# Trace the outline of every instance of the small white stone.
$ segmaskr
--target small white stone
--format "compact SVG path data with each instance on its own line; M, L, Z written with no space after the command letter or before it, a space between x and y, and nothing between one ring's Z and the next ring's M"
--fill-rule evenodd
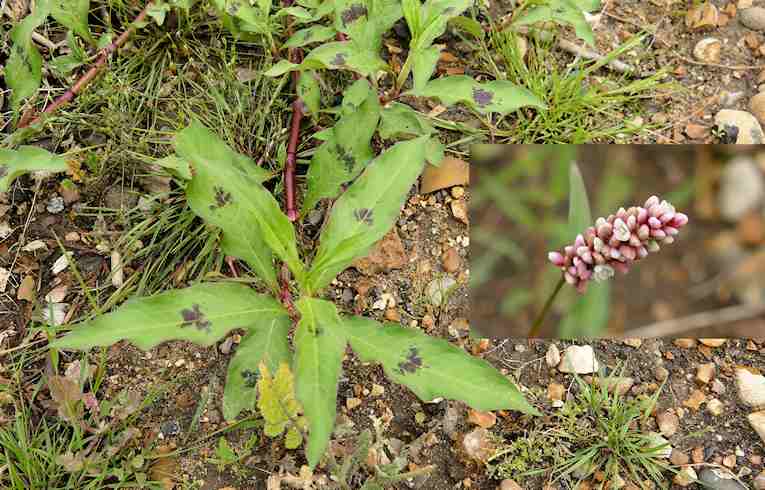
M551 344L547 351L545 356L546 362L549 367L556 367L560 362L561 358L559 350L555 344Z
M588 345L581 346L573 345L567 348L564 352L560 364L558 368L560 372L567 373L588 374L596 372L599 368L599 364L596 358L592 347Z
M761 375L756 375L743 368L736 369L736 380L740 398L746 404L757 409L765 407L765 378Z

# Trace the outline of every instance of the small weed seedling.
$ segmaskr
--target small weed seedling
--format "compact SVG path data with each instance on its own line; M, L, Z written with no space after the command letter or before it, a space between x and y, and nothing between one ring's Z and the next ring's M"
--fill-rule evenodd
M312 467L321 461L335 422L337 385L344 354L348 343L364 362L380 362L391 379L407 386L424 401L441 397L458 399L479 410L512 409L536 415L517 388L487 363L444 341L396 324L379 325L376 321L358 316L341 317L333 303L319 298L318 294L337 275L385 235L393 225L410 190L426 163L428 135L397 143L363 166L353 151L346 158L360 174L334 204L320 238L320 244L309 264L299 254L294 228L272 194L262 185L273 176L246 156L236 153L200 123L194 122L175 136L176 154L163 162L184 186L188 202L194 213L221 230L220 245L224 253L244 260L269 292L262 295L240 281L207 282L145 298L135 298L113 312L80 323L67 335L51 343L53 348L74 349L107 346L125 338L144 350L174 338L211 346L236 328L247 332L229 366L223 402L224 417L234 419L243 409L254 409L257 402L266 420L266 434L274 436L284 433L287 447L297 447L307 432L307 459ZM344 103L361 93L360 101L376 101L367 82L361 79ZM308 196L317 191L326 181L309 181ZM294 373L294 400L291 396L289 372ZM278 275L273 263L276 258L284 264ZM333 197L339 193L340 184L327 191ZM294 355L290 348L290 337L294 345ZM288 279L290 272L294 278L294 285Z
M577 376L575 380L578 393L566 400L564 405L554 413L549 428L542 427L502 448L493 456L491 466L498 475L505 478L520 478L546 473L553 482L564 482L571 488L598 473L602 476L600 488L609 488L609 484L630 482L640 488L649 488L648 482L653 482L660 488L666 488L665 471L675 471L666 461L668 442L655 432L644 432L644 428L656 405L661 388L652 396L640 395L633 400L619 393L620 375L617 370L610 375L597 377L591 385ZM540 461L548 464L547 468L540 465Z

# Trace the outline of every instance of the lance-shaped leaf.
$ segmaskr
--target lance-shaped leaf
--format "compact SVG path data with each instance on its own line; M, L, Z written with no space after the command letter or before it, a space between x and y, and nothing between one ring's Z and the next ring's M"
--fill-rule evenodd
M252 327L249 332L242 340L229 364L223 402L223 415L226 420L234 420L242 410L253 410L257 399L256 381L257 382L260 362L264 362L270 373L276 372L280 364L289 361L289 345L288 338L291 321L287 316L277 316L265 322L260 322Z
M409 55L412 59L412 63L413 87L415 92L423 90L426 86L435 68L440 55L441 50L440 46L432 46L422 49L412 50Z
M89 43L95 45L96 43L89 30L88 19L90 0L51 0L51 15L56 21L75 32Z
M354 85L360 84L367 88L363 102L339 120L333 128L332 137L321 145L312 158L307 175L307 193L303 203L302 215L312 209L320 199L336 197L340 191L341 185L355 178L373 157L371 142L380 117L380 107L377 95L370 88L367 80L358 80Z
M396 21L401 18L402 12L399 0L335 0L335 27L337 31L346 34L360 49L372 52L378 52L382 45L382 38L384 33L392 28Z
M205 283L182 289L174 290L152 296L130 300L114 311L75 325L71 332L51 343L52 348L84 349L96 346L108 346L122 340L128 340L145 351L167 340L186 340L202 345L209 346L222 338L230 331L237 328L248 330L267 323L276 318L287 316L286 310L272 297L260 294L245 285L236 283Z
M296 394L303 407L310 430L309 438L306 448L306 455L312 469L319 462L326 448L333 430L336 414L337 385L346 344L339 316L333 303L304 296L296 304L301 316L295 336L295 354Z
M470 0L427 0L423 6L423 14L421 17L425 22L421 22L420 31L415 34L412 47L416 49L424 49L431 45L435 39L444 34L448 21L462 14L474 2Z
M321 96L319 83L317 79L317 74L313 71L304 71L300 73L296 89L297 95L304 105L305 112L310 115L315 119L318 115L320 108L320 100Z
M11 90L11 106L14 111L18 109L23 100L35 94L41 84L42 68L42 57L32 41L33 31L44 22L50 10L50 3L46 0L35 1L34 11L11 29L9 37L11 41L11 52L5 66L5 80L7 85Z
M319 43L327 41L335 37L336 32L333 28L325 26L314 26L296 31L285 43L284 46L290 48L302 47L314 43Z
M602 333L608 321L610 310L611 284L607 281L591 284L586 293L577 297L575 302L558 328L558 336L566 338L585 336L596 336ZM582 232L593 223L588 193L578 165L574 162L570 164L569 179L569 210L568 235L573 237Z
M304 270L297 251L294 229L273 196L261 183L267 173L249 159L233 152L216 135L195 120L190 126L177 134L175 142L177 155L189 162L194 176L187 187L189 202L195 213L221 227L224 233L223 247L226 252L246 260L261 277L272 287L276 284L270 253L263 246L263 242L283 261L289 266L299 282L303 279ZM257 226L242 226L243 223L251 223Z
M349 70L356 72L365 77L388 67L375 51L364 49L351 41L337 41L323 44L308 53L302 63L298 64L292 63L286 60L281 60L265 72L266 76L276 77L290 71L300 71L314 69Z
M466 75L457 75L438 78L429 82L422 90L412 91L412 95L437 98L445 105L449 106L459 103L467 104L482 113L492 112L506 114L522 107L536 107L542 109L546 107L541 100L525 88L519 87L508 81L500 80L481 83Z
M444 157L444 146L439 139L437 130L432 126L427 118L407 105L398 102L394 102L382 109L378 134L383 140L398 140L427 135L431 136L427 143L426 154L426 160L430 165L439 166Z
M352 261L367 254L370 248L390 230L398 216L409 191L422 171L425 163L427 135L407 141L398 143L372 161L355 181L334 204L329 220L320 237L321 242L309 274L309 287L315 291L325 286L340 272L350 265Z
M32 146L22 146L18 150L0 149L0 192L4 192L8 190L12 182L22 174L39 171L62 172L67 170L66 158L62 156L53 154L41 148Z
M584 12L590 12L600 8L600 4L599 0L557 0L549 5L541 5L527 10L512 23L517 26L528 25L543 22L554 22L564 25L568 24L574 27L577 36L591 46L595 45L594 36L590 25L584 16Z
M441 397L460 400L477 410L513 409L527 414L539 415L538 411L528 403L517 387L486 361L472 356L444 340L431 337L418 330L402 327L397 324L382 325L373 320L361 317L345 318L343 323L345 335L353 350L364 362L380 362L391 380L409 387L421 400L426 402Z

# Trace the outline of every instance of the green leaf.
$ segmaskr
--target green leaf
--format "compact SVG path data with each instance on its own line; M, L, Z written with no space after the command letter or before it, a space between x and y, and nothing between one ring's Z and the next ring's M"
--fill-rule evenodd
M63 77L68 75L75 69L83 64L83 61L78 57L71 55L62 55L51 59L48 65L56 74Z
M409 56L412 57L413 90L416 92L422 91L425 87L434 71L440 55L441 50L441 46L431 46L427 48L411 51Z
M371 247L390 230L398 216L409 191L422 171L425 163L426 144L428 137L423 137L398 143L374 159L357 179L334 204L329 220L320 237L321 242L309 274L308 284L314 291L326 286L336 275L350 265L356 258L365 256Z
M292 35L289 40L285 42L284 46L289 48L302 47L314 43L319 43L324 42L335 37L336 32L333 28L325 26L312 26L307 28L299 30Z
M512 112L522 107L536 107L542 109L546 108L545 104L527 89L515 85L508 81L500 80L481 83L464 75L442 77L431 81L420 91L412 92L413 95L438 98L443 104L450 106L459 103L464 103L483 113L494 112L504 114Z
M308 114L315 117L319 114L321 98L320 87L317 78L317 74L313 71L302 71L298 79L297 90L297 95L304 104Z
M289 343L288 339L291 323L290 318L283 316L273 318L266 322L260 322L250 329L249 333L242 340L229 364L223 400L223 414L226 420L234 420L242 410L253 410L257 399L256 383L260 361L264 362L270 372L276 372L280 364L289 361Z
M336 414L337 386L346 345L346 341L342 334L341 322L334 304L327 301L304 297L295 303L301 317L295 336L295 354L296 394L303 407L310 430L309 438L306 448L306 454L310 467L314 468L324 454L333 430Z
M243 0L213 0L213 4L223 18L224 24L233 34L238 35L241 31L257 34L270 35L272 31L272 27L269 21L269 12L261 10L261 3L270 8L270 2L261 2L256 7Z
M574 161L570 164L569 176L570 188L569 219L569 233L573 237L580 233L593 224L588 195L585 184L578 166Z
M304 8L297 6L293 6L280 9L276 16L277 17L288 15L292 16L298 20L307 21L311 20L314 16Z
M377 54L382 46L382 35L389 30L402 15L401 6L397 0L335 0L335 27L337 31L346 34L360 51L366 51Z
M533 415L540 415L538 411L528 403L516 386L486 361L472 356L444 340L431 337L418 330L405 328L397 324L380 324L373 320L361 317L353 317L344 319L345 335L352 348L363 362L380 362L391 381L407 386L422 400L426 402L441 397L463 401L476 410L489 410L510 409Z
M5 67L5 80L7 85L11 90L11 106L14 111L18 110L22 101L36 93L41 83L42 67L42 58L39 52L32 42L32 32L44 22L50 10L50 6L48 0L36 1L34 11L15 26L10 32L9 37L11 41L11 52Z
M170 4L163 1L156 2L155 0L150 6L147 10L147 15L155 20L156 24L161 26L164 22L167 12L169 12L171 8Z
M425 19L424 23L420 27L421 31L417 35L413 37L411 45L414 49L419 50L425 49L431 45L435 39L444 34L448 21L462 14L469 6L473 4L473 0L435 0L426 2L423 7L424 13L421 18L421 23L423 18Z
M62 172L66 171L68 167L64 156L53 154L41 148L32 146L22 146L18 150L0 149L0 192L6 192L14 180L21 175L28 173L39 171Z
M170 155L154 162L176 177L182 180L191 180L192 176L188 162L176 155Z
M310 51L301 65L304 69L311 67L318 66L327 69L345 69L357 72L364 77L368 76L378 71L384 70L388 67L376 51L362 49L352 41L336 41L322 45Z
M470 34L480 40L484 38L486 34L483 28L479 22L471 18L463 16L459 16L451 19L450 23L455 26L459 29Z
M94 45L96 42L91 33L89 28L88 21L89 8L90 0L51 0L51 16L59 23L75 32L89 43Z
M265 243L283 261L288 265L298 281L302 283L304 272L297 250L294 228L282 211L274 197L261 183L268 174L248 158L233 152L213 133L198 122L194 120L191 125L177 134L175 140L176 152L192 166L194 176L186 189L190 204L195 213L221 227L224 232L223 250L247 261L255 271L274 289L276 282L270 255L261 244Z
M426 117L405 104L394 102L383 108L381 114L381 118L379 132L380 137L386 140L403 137L407 137L429 135L437 132Z
M282 75L288 72L300 69L301 65L293 63L285 59L280 60L274 65L265 72L265 76L273 77L277 77Z
M359 80L352 87L360 84L367 88L364 100L356 110L341 118L333 128L332 137L321 145L312 158L307 175L307 193L304 199L302 211L303 215L313 208L320 199L336 197L340 191L341 185L355 178L373 157L371 142L380 117L380 108L378 98L375 92L371 90L366 80Z
M237 328L253 329L270 321L288 315L285 309L272 297L259 294L245 285L234 283L204 283L151 296L132 299L114 311L75 325L72 331L51 343L51 347L66 349L85 349L95 346L108 346L122 340L128 340L145 351L167 340L187 340L200 345L209 346L221 339L230 331Z
M599 0L551 0L548 5L543 5L531 8L521 14L513 23L517 26L534 24L544 22L553 22L563 25L569 25L573 27L577 36L591 46L595 45L594 36L591 27L584 16L583 12L591 12L600 8L600 4Z

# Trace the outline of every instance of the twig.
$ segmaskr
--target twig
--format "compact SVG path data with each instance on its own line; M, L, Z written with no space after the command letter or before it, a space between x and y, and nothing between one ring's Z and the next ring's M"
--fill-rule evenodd
M669 337L686 332L720 324L724 324L757 317L765 314L765 303L755 305L738 305L700 313L680 318L655 323L625 332L622 336L647 338L654 337Z
M557 46L565 51L580 57L594 61L601 61L606 58L593 50L578 45L570 41L563 39L559 39L557 42ZM634 68L630 65L616 59L614 59L607 63L608 67L617 72L625 74L630 74L634 72Z
M72 100L80 92L84 89L87 84L95 78L98 73L108 60L109 56L123 45L135 30L135 24L142 21L146 17L149 7L153 4L149 1L127 29L114 41L103 49L97 60L89 70L69 89L62 95L55 99L53 103L45 107L41 114L50 114L56 111L60 107ZM40 121L41 115L36 116L32 119L32 113L27 113L22 118L18 126L20 129Z

